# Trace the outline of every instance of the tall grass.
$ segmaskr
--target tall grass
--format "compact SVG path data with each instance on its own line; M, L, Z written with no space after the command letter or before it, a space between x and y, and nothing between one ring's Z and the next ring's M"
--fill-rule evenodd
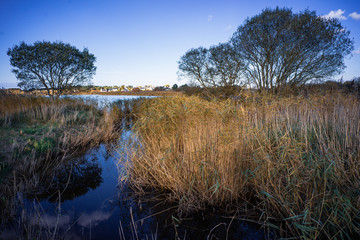
M0 96L0 124L2 129L18 131L19 140L15 138L11 147L21 148L22 152L28 148L35 154L38 149L44 155L45 153L41 147L42 143L46 144L46 139L50 139L49 141L50 147L44 149L50 153L63 153L76 148L79 150L82 147L96 145L100 142L114 138L114 119L112 111L98 110L95 104L91 105L81 100L63 99L53 100L41 97L27 97L12 95ZM25 143L15 141L17 140L22 141L22 135L26 135L31 138ZM35 139L35 143L30 141Z
M13 95L0 92L0 142L1 146L0 153L0 215L3 221L7 216L11 218L16 212L16 201L18 193L24 193L37 191L39 185L55 171L66 161L72 157L104 141L115 139L117 135L116 126L116 116L115 111L99 110L95 104L86 103L82 100L66 99L53 100L48 98L27 96Z
M281 237L299 237L309 239L324 238L335 239L351 238L359 234L360 184L360 103L357 98L334 92L330 95L311 95L307 97L292 97L277 99L272 96L246 96L240 101L206 101L196 97L181 97L149 99L143 103L139 112L139 117L133 129L137 135L129 150L130 157L125 158L127 169L127 181L135 190L142 191L147 188L157 189L167 193L168 199L178 201L181 211L187 212L202 209L209 205L235 209L267 226L271 226L277 229Z

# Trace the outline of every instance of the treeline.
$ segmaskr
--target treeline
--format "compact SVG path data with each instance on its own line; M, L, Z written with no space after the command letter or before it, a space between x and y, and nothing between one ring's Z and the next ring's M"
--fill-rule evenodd
M346 94L354 94L360 96L360 77L356 77L351 80L345 81L337 81L331 80L323 81L316 83L309 83L297 86L285 88L276 95L287 96L293 95L304 96L317 93L324 94L330 91L335 91L339 90ZM235 97L240 95L245 92L250 91L257 91L257 88L244 88L240 86L205 88L200 86L184 84L180 86L177 90L182 92L186 95L191 96L196 95L205 98L214 97L222 98Z

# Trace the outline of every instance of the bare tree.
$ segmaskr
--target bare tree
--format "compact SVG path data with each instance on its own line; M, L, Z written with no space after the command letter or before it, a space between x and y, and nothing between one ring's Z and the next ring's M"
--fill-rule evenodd
M195 49L191 49L182 56L179 62L179 75L182 77L187 77L198 82L201 86L206 88L213 87L232 87L242 83L241 80L241 76L244 65L241 59L230 43L223 43L213 46L208 49L201 47Z
M229 87L240 85L244 85L246 83L241 79L245 65L239 55L235 50L233 46L229 43L220 43L219 45L213 46L209 48L209 54L210 52L209 60L211 68L212 76L215 80L214 81L214 86Z
M353 40L349 38L349 32L340 23L337 19L327 19L317 16L315 12L306 10L297 14L286 8L277 8L273 10L267 9L260 14L246 20L244 24L240 26L234 34L230 41L234 46L236 51L246 64L244 71L246 77L260 89L277 89L289 86L300 85L315 79L322 79L339 73L345 68L344 61L344 57L353 51Z
M208 87L214 84L214 81L212 77L212 70L209 65L209 52L206 48L200 47L195 49L191 49L184 54L180 59L178 63L179 65L179 69L178 74L180 77L184 77L189 79L193 81L197 81L202 87Z

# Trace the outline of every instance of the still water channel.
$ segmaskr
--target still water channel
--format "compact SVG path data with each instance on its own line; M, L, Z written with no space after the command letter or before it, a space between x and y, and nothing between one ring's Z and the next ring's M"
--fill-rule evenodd
M86 153L63 166L50 180L54 187L34 196L27 196L23 204L26 210L26 218L29 223L41 227L49 232L56 232L56 238L67 239L271 239L275 237L265 234L258 225L234 219L214 210L209 213L198 213L188 216L180 222L176 216L174 206L165 203L132 197L131 190L124 185L119 185L119 174L122 170L118 160L123 151L123 147L132 134L131 129L124 129L118 142L114 144L103 144L87 151ZM73 96L98 100L100 107L112 102L137 98L137 96L113 96L95 95L85 96ZM5 239L15 237L16 232L11 231L2 234Z

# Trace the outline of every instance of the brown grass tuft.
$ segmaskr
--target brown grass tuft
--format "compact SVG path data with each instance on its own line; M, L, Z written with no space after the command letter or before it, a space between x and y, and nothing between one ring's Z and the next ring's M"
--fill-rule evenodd
M209 205L240 209L244 213L257 213L248 215L269 226L276 226L281 236L298 236L310 239L321 238L350 238L359 233L359 215L360 203L359 199L360 177L360 102L355 97L338 93L330 95L313 95L306 97L290 97L277 99L272 96L248 96L237 102L231 100L223 101L206 101L196 97L181 97L148 99L142 106L134 130L137 136L130 146L130 160L127 160L128 182L135 189L141 190L150 187L167 193L168 198L180 202L180 211L190 211L202 209Z

